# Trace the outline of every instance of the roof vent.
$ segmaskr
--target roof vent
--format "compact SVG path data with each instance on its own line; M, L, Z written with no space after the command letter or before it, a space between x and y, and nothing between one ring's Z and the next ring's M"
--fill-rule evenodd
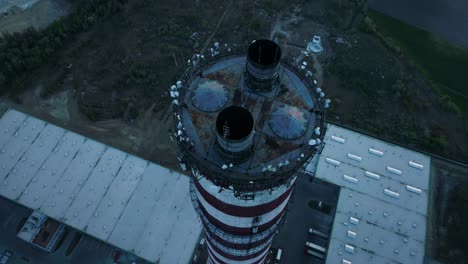
M349 222L355 225L357 225L359 223L359 219L354 217L350 217L349 220Z
M334 159L328 158L327 156L326 161L326 162L333 165L338 166L340 165L340 162Z
M349 182L356 184L358 183L358 179L347 175L343 175L343 179Z
M380 179L380 175L377 174L372 172L366 171L365 170L365 175L376 180L379 180Z
M399 175L403 174L402 173L402 171L392 167L387 166L387 171L394 174Z
M349 159L350 159L360 162L362 159L362 157L352 154L348 153L347 155Z
M347 232L347 236L350 238L355 239L357 234L355 234L357 233L349 230Z
M417 169L421 170L425 167L423 165L412 161L409 161L409 166Z
M331 139L336 142L343 144L345 143L345 139L344 139L340 137L335 136L331 136Z
M418 188L414 187L410 185L406 185L406 189L409 191L420 195L422 192L422 190Z
M349 253L354 254L355 252L355 250L354 246L347 244L345 246L345 251Z
M369 153L382 157L384 154L384 152L373 148L369 148Z
M399 194L400 193L396 192L386 189L384 189L384 192L385 194L394 198L399 198Z

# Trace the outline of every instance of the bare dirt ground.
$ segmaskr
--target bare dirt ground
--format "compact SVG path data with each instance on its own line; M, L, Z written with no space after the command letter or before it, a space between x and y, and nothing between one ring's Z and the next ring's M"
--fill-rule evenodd
M73 91L69 90L64 91L45 99L38 96L40 89L29 91L23 94L23 100L22 104L16 104L10 100L1 97L0 114L3 114L7 109L11 107L56 125L86 136L92 139L165 166L173 169L178 170L176 159L176 145L171 142L168 136L168 130L172 124L171 113L171 109L167 108L166 110L155 113L153 109L155 105L152 106L136 120L130 125L121 119L113 119L95 122L90 122L78 109L77 98Z
M16 6L4 6L0 12L0 32L3 33L7 32L10 33L21 31L29 27L42 28L63 16L67 15L70 10L71 6L66 0L39 0L37 1L14 1L13 3L7 2L10 4L26 5L31 2L32 6L24 10Z

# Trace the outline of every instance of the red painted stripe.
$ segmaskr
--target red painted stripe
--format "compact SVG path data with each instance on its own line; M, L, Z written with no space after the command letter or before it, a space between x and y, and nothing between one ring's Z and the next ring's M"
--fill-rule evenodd
M216 264L218 263L223 264L227 264L227 263L221 260L214 254L213 253L209 247L207 247L209 254L210 260L214 261L212 262Z
M229 204L219 200L204 189L196 179L195 176L193 180L197 189L204 199L212 206L220 211L233 216L244 217L253 217L261 215L269 212L276 208L286 199L293 189L294 184L284 193L274 200L268 203L263 204L255 206L246 207Z
M243 236L247 236L252 234L252 228L244 228L227 225L217 219L208 213L201 203L197 200L199 207L201 211L208 220L211 223L218 228L227 233L229 233L235 235ZM275 224L280 219L284 212L287 207L286 205L280 213L270 221L262 225L258 226L258 233L262 232L266 230Z
M260 255L269 249L271 244L267 244L263 249L253 254L244 256L238 256L232 255L223 251L217 247L208 240L207 241L216 253L223 256L224 257L231 260L242 261L252 259ZM215 254L212 255L215 257Z
M259 246L263 244L269 239L273 236L274 232L273 232L269 234L264 238L249 244L240 244L232 242L225 240L207 229L205 229L213 239L224 246L234 249L246 249L253 248Z
M228 264L221 260L214 254L213 253L209 247L207 247L208 251L208 256L212 262L212 263L217 264L217 263L224 264ZM266 253L263 257L251 264L259 264L264 262L268 255L268 253Z

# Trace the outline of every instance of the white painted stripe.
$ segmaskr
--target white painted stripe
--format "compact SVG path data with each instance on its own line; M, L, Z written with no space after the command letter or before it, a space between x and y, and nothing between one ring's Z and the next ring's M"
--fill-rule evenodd
M352 264L352 262L348 260L344 259L342 259L342 264Z
M369 153L382 157L384 154L384 152L373 148L369 148Z
M394 174L399 175L401 175L402 171L392 167L388 166L387 167L387 171Z
M394 198L399 198L399 194L400 193L396 192L386 189L384 189L384 192L385 194Z
M356 184L358 183L358 179L347 175L343 175L343 179L349 182Z
M378 180L380 179L380 175L377 174L372 172L366 171L365 170L365 175L371 178Z
M271 244L273 239L273 237L270 238L260 245L253 247L249 249L234 249L227 246L225 246L221 243L213 239L210 234L206 233L205 234L209 241L210 242L219 249L226 253L236 256L238 256L244 254L248 252L249 255L257 253L260 251L264 250L264 248Z
M254 217L239 217L226 214L212 206L205 200L198 190L196 190L198 200L203 206L210 215L220 221L227 225L235 227L244 228L248 228L252 227L252 222ZM288 196L278 207L267 213L259 216L260 220L258 226L269 222L273 219L280 214L287 204L291 195L290 193Z
M340 162L334 159L328 158L327 156L326 161L326 162L333 165L338 166L340 165Z
M362 157L349 153L347 154L348 158L353 160L358 161L360 162L362 159Z
M335 136L331 136L331 139L336 142L343 144L345 143L345 139L344 139L340 137Z
M263 258L269 250L268 250L269 248L265 249L263 253L256 257L252 259L241 261L237 261L226 258L217 253L212 247L209 241L207 244L209 249L211 249L207 251L210 252L217 258L226 263L235 264L245 264L252 263L258 260Z
M414 187L410 185L406 185L406 189L411 192L418 194L422 194L422 190L418 188Z
M421 170L425 167L423 165L412 161L409 161L409 166L417 169Z
M210 251L208 250L209 257L208 260L207 264L218 264L220 263L216 261Z
M260 205L268 203L274 200L289 190L290 186L283 185L275 189L270 193L269 191L265 191L255 192L255 200L243 200L233 196L231 190L226 189L219 193L220 187L215 185L203 176L197 172L197 177L200 178L199 183L207 192L214 196L219 200L227 204L238 206L248 207ZM291 185L295 183L296 177L291 180Z

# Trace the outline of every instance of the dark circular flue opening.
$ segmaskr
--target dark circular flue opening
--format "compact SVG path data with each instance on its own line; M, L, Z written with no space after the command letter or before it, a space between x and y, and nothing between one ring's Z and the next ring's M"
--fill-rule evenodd
M275 64L279 62L281 58L281 48L274 42L270 40L263 39L257 40L249 45L248 52L248 56L249 60L262 65L268 65Z
M216 122L216 127L217 131L222 137L226 136L227 139L235 140L239 140L244 138L248 136L253 130L254 120L252 114L246 109L240 106L229 106L220 111L217 117Z

